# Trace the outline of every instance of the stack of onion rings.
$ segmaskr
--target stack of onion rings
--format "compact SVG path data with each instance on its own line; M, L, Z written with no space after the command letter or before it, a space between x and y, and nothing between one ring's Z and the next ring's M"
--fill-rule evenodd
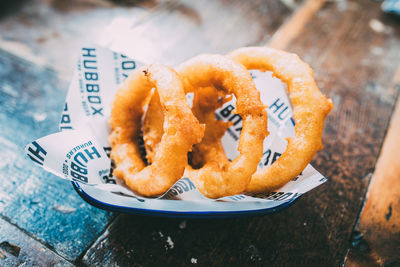
M266 192L280 187L301 173L318 150L322 148L321 138L325 117L333 107L332 102L321 93L316 85L310 67L299 59L296 55L265 47L249 47L233 51L228 56L212 55L203 55L193 58L179 66L176 73L167 67L158 65L135 71L118 91L112 110L111 123L113 131L110 137L112 148L111 156L117 167L113 174L125 181L131 189L146 196L155 196L163 193L178 179L183 175L190 178L205 196L215 198L247 192ZM257 171L257 166L261 159L264 139L268 135L266 107L260 100L260 95L247 69L269 70L288 85L288 93L293 106L293 116L296 123L294 138L288 138L288 145L282 156L269 167ZM239 142L240 155L231 162L226 157L221 140L230 124L216 120L214 111L229 100L232 93L236 98L236 112L244 120ZM148 161L151 165L146 167L141 158L137 144L144 104L149 103L142 122L143 137ZM184 98L186 93L194 93L193 105L191 110ZM152 95L150 92L152 87L156 87ZM190 164L188 164L188 155L189 151Z

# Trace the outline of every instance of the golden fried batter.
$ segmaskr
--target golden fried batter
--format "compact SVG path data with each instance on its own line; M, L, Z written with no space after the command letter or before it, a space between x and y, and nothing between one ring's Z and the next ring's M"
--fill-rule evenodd
M199 120L206 123L209 130L205 134L204 141L198 146L202 152L204 158L198 160L205 165L199 169L194 169L188 165L183 176L189 177L203 194L210 198L214 198L241 193L247 186L252 175L256 170L263 151L263 141L267 135L267 115L264 104L260 100L260 95L254 84L247 70L241 65L223 56L217 55L200 55L180 65L177 69L183 80L185 92L195 92L194 107L193 112L198 116ZM227 125L214 119L214 110L218 105L212 103L219 99L219 95L234 94L237 100L236 112L242 117L243 126L239 141L239 156L231 162L226 159L220 140ZM207 93L213 94L213 90L208 87L216 87L219 91L208 99L202 94ZM152 116L152 109L148 108L148 116ZM213 125L217 125L214 133ZM153 129L160 129L158 125ZM199 93L204 89L204 93Z
M116 164L114 175L124 180L127 185L134 191L146 196L154 196L162 194L176 182L181 177L187 164L187 153L191 148L193 144L200 142L204 132L204 125L200 125L198 121L193 114L187 102L181 81L175 71L163 65L151 65L133 71L120 87L115 95L111 115L111 122L112 132L110 136L111 149L111 158ZM150 92L154 86L160 97L160 103L165 117L163 135L154 155L154 160L151 165L145 166L140 156L138 142L141 117L143 113L143 109Z
M297 55L274 49L265 47L248 47L238 49L230 53L229 56L236 61L242 64L248 69L257 69L263 71L272 71L274 76L280 79L287 84L287 89L293 108L293 117L295 121L295 138L288 138L288 144L284 153L269 167L258 170L252 177L251 181L247 189L248 192L263 192L270 191L282 186L300 174L312 159L317 151L323 148L321 139L325 118L333 107L332 101L327 99L320 91L315 82L312 69L297 56Z

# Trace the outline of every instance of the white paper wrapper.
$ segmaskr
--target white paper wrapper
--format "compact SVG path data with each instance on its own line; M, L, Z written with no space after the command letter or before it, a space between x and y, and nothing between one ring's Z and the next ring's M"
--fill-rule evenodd
M43 137L27 145L26 153L37 164L61 178L79 182L79 189L93 200L106 205L146 210L173 212L241 212L272 209L289 202L326 181L325 177L318 172L310 165L296 178L275 192L271 192L254 196L244 194L216 199L209 199L202 195L188 178L184 177L175 183L164 195L154 199L136 195L124 186L122 182L111 174L111 162L107 155L111 150L108 138L110 131L109 120L113 97L119 85L133 69L143 64L111 50L91 44L81 48L79 61L74 72L60 121L60 132ZM294 135L294 122L291 116L292 110L283 84L279 79L273 78L271 73L252 70L251 74L257 87L261 93L261 99L268 107L269 122L267 127L271 134L264 140L264 154L258 168L269 167L284 151L287 144L286 137ZM232 121L233 125L227 131L222 140L227 156L231 160L238 156L237 148L242 122L240 116L231 113L235 106L235 97L216 111L216 117L225 121Z

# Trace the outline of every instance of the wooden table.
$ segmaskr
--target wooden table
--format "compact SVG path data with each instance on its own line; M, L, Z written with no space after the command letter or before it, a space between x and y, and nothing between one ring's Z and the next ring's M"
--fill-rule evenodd
M400 84L400 19L383 14L378 2L365 0L337 1L310 0L298 1L237 1L200 1L180 0L176 1L32 0L1 3L0 10L0 265L9 266L51 265L130 266L166 265L305 266L400 266L400 104L396 102ZM74 191L69 182L61 180L31 164L24 154L23 147L30 141L58 130L57 123L80 44L89 40L99 42L124 52L134 51L145 62L160 62L174 65L201 52L225 53L235 48L250 45L269 45L296 53L313 67L317 81L322 91L333 99L335 108L328 117L323 137L324 148L311 163L330 180L304 196L293 206L278 213L257 217L231 219L189 220L145 217L106 212L86 204ZM109 24L119 27L128 33L125 45L116 31L110 30Z

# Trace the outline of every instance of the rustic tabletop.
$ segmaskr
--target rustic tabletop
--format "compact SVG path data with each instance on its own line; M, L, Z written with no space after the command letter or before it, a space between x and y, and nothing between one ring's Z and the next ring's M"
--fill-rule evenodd
M330 266L400 266L400 161L398 157L400 148L400 103L396 104L400 83L400 18L383 13L379 2L367 0L331 1L318 0L244 1L235 0L201 1L179 0L174 1L42 0L1 2L0 8L0 265L9 266L23 265L92 266L203 265ZM226 53L235 48L251 45L268 45L296 53L313 67L318 85L334 102L335 108L328 117L323 136L324 149L317 154L312 163L330 181L305 195L294 205L280 212L263 216L229 219L171 219L112 213L95 208L84 202L73 189L70 182L59 179L32 164L24 154L23 147L33 140L58 130L57 123L80 45L88 40L129 54L134 50L139 60L174 65L199 53ZM127 36L117 36L114 28L122 28Z

